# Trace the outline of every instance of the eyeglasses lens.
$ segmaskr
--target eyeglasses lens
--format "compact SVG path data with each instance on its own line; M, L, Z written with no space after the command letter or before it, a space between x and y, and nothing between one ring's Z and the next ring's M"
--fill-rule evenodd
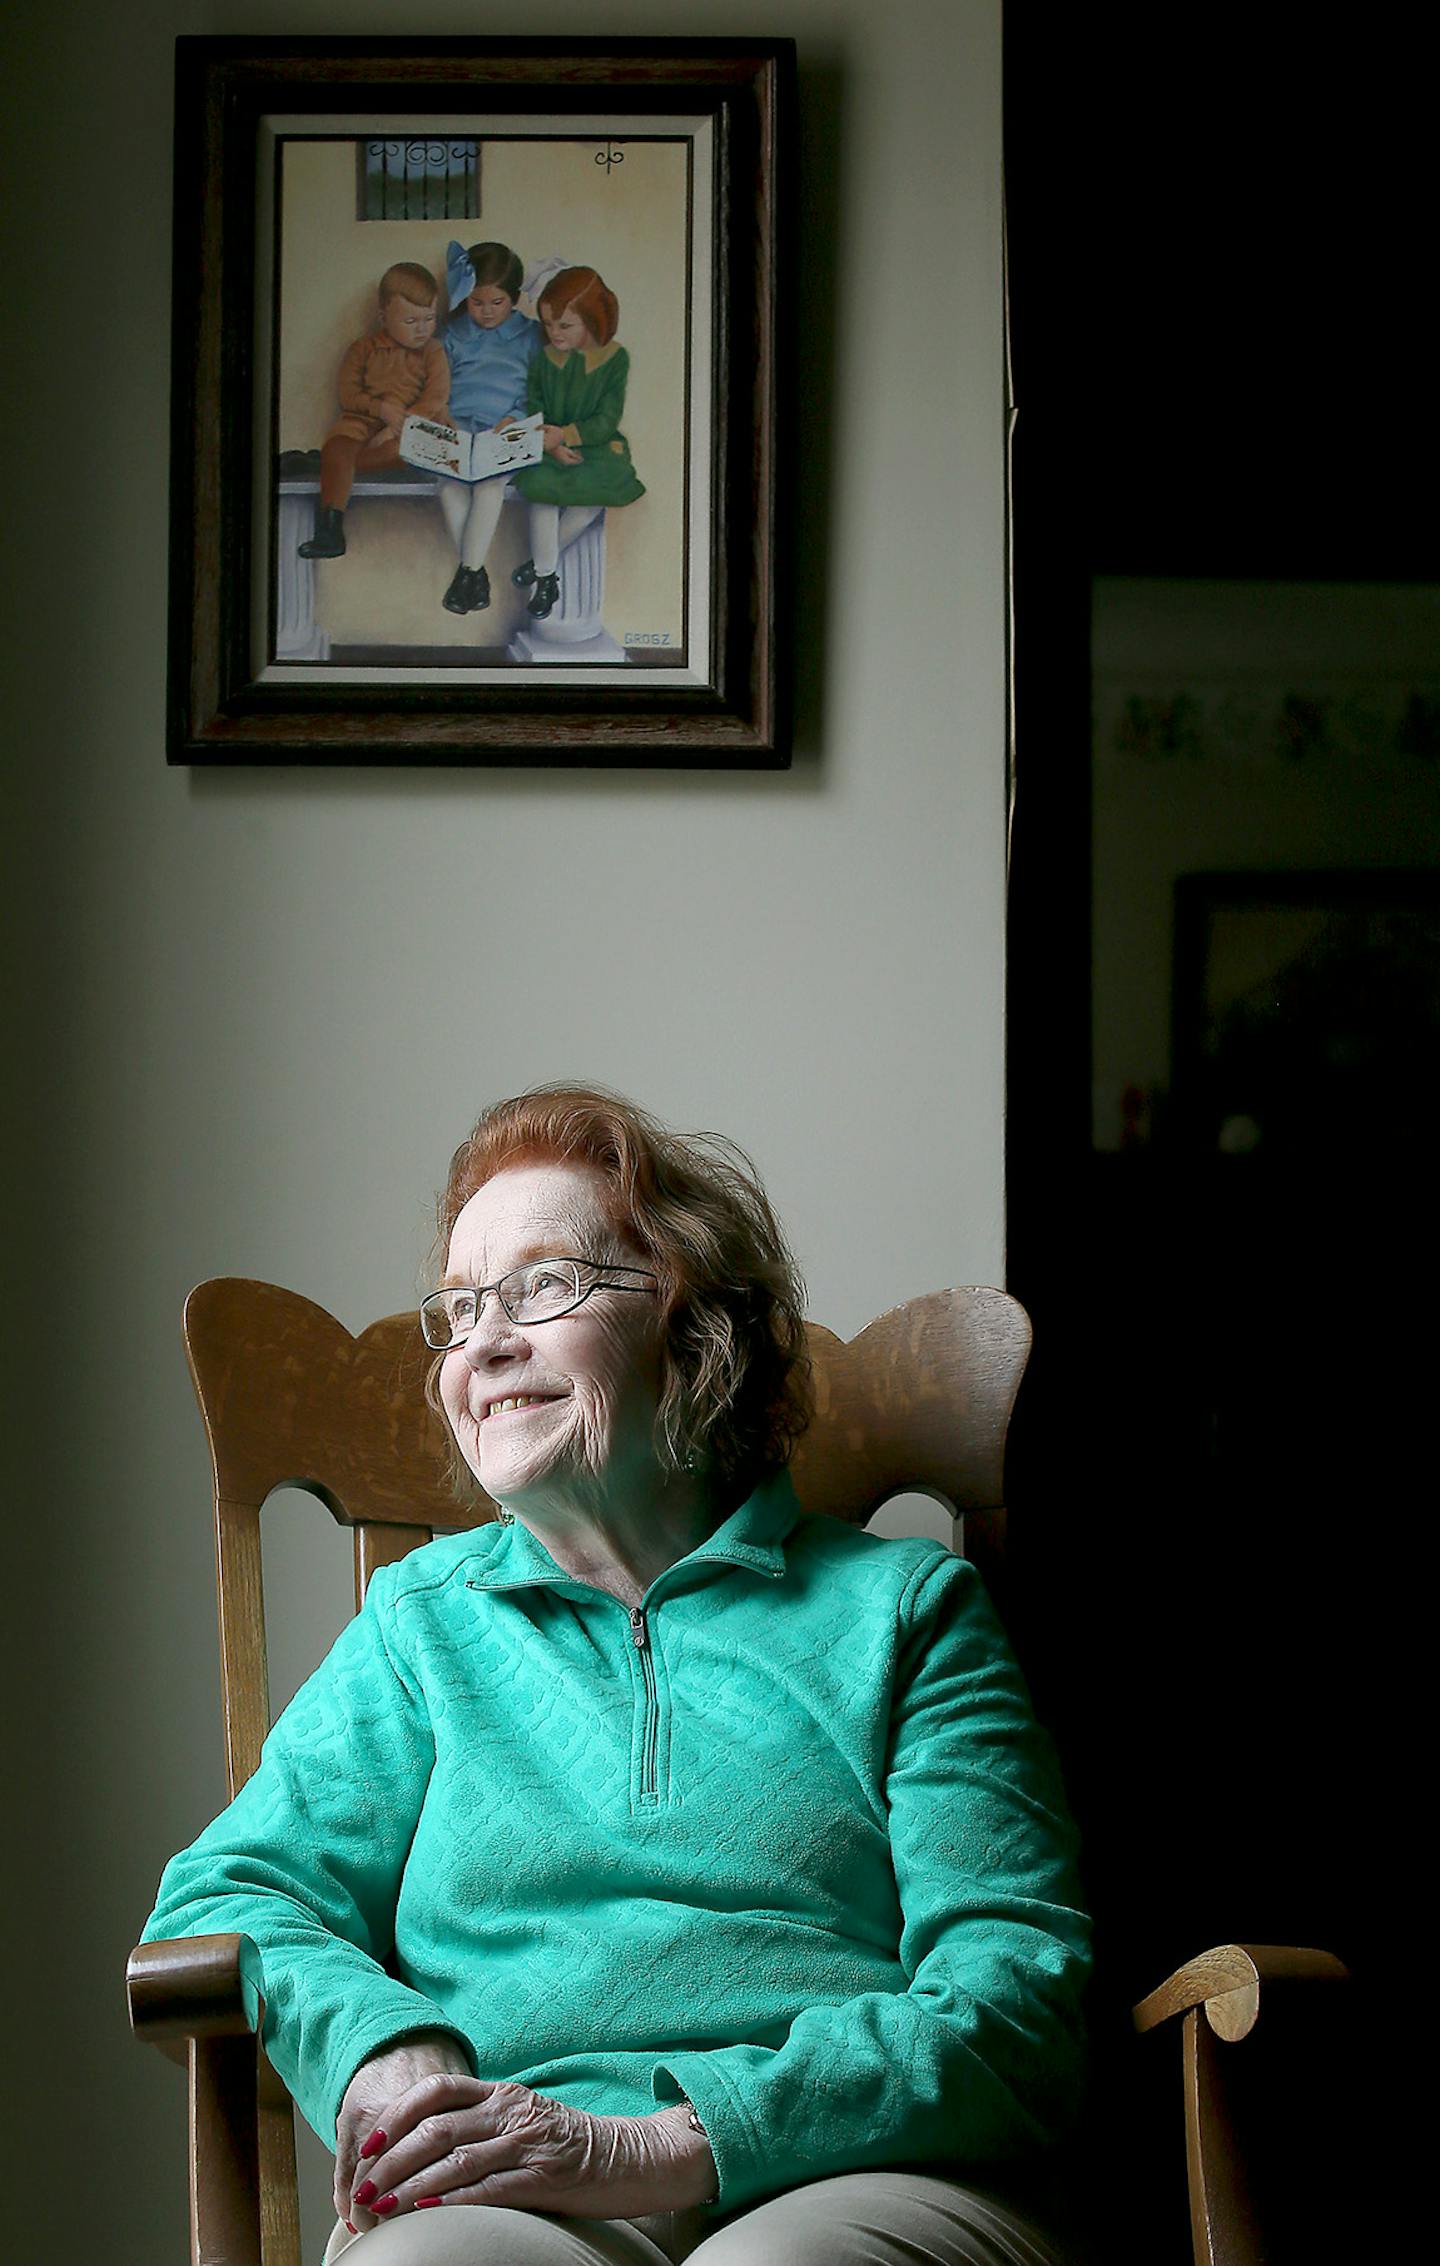
M508 1316L517 1324L559 1318L579 1304L583 1293L579 1268L570 1263L546 1260L510 1272L494 1288ZM480 1301L476 1290L455 1288L433 1294L423 1302L420 1311L424 1339L435 1350L448 1350L463 1341L475 1329Z
M445 1350L462 1340L474 1327L476 1316L476 1296L471 1290L450 1290L434 1294L423 1302L420 1310L423 1333L428 1344L435 1350Z
M520 1323L556 1318L568 1311L580 1300L579 1271L571 1264L545 1261L517 1270L505 1277L500 1287L502 1298L513 1319Z

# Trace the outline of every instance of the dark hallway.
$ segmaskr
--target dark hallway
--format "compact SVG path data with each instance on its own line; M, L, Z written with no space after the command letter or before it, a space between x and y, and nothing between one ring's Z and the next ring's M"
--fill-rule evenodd
M1037 1325L1011 1475L1022 1642L1046 1711L1062 1727L1116 2004L1149 1988L1180 1958L1223 1939L1323 1944L1347 1959L1370 2011L1408 1861L1397 1822L1418 1645L1423 1518L1434 1499L1419 1432L1433 1388L1434 1173L1440 996L1440 677L1434 428L1417 337L1434 232L1418 54L1380 28L1357 46L1257 43L1254 16L1127 10L1035 26L1007 10L1006 151L1013 362L1016 776L1010 951L1009 1278Z

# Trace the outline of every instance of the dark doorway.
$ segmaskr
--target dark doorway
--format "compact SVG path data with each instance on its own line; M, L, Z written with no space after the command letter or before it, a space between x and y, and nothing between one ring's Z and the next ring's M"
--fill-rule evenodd
M1027 1663L1061 1739L1087 1841L1106 1972L1117 2001L1140 1995L1183 1957L1224 1939L1323 1944L1368 1978L1407 1861L1401 1808L1418 1618L1414 1603L1436 1484L1420 1451L1433 1395L1440 722L1436 423L1417 341L1434 256L1423 62L1391 19L1351 24L1344 47L1293 17L1289 41L1211 9L1035 12L1007 7L1005 129L1013 381L1016 782L1009 953L1009 1280L1037 1327L1010 1478Z

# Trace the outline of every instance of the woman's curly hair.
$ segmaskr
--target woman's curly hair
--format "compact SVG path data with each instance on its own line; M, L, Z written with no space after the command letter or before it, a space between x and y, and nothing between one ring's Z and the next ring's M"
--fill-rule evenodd
M459 1213L479 1188L511 1165L549 1161L592 1168L601 1178L609 1224L659 1278L661 1384L655 1449L666 1468L701 1470L713 1489L738 1500L786 1462L811 1413L811 1385L803 1318L803 1284L778 1222L750 1161L734 1144L714 1134L673 1134L640 1107L603 1089L561 1084L539 1087L488 1108L454 1155L438 1207L437 1278ZM431 1372L430 1396L434 1401L439 1362Z

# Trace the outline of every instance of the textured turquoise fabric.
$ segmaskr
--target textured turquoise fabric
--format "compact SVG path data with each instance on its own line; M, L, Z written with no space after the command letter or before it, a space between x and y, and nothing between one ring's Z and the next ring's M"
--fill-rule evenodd
M1065 2121L1079 2076L1079 1999L1089 1959L1072 1839L1050 1752L976 1572L935 1542L883 1539L799 1511L785 1477L764 1486L702 1545L656 1579L639 1609L566 1575L522 1523L439 1540L375 1576L364 1608L274 1727L255 1778L165 1874L146 1938L237 1930L255 1939L265 1965L267 2050L313 2127L329 2140L348 2079L375 2049L421 2027L451 2029L485 2077L511 2077L593 2113L647 2114L687 2093L710 2134L725 2209L824 2173L907 2162L996 2163L1044 2140Z

